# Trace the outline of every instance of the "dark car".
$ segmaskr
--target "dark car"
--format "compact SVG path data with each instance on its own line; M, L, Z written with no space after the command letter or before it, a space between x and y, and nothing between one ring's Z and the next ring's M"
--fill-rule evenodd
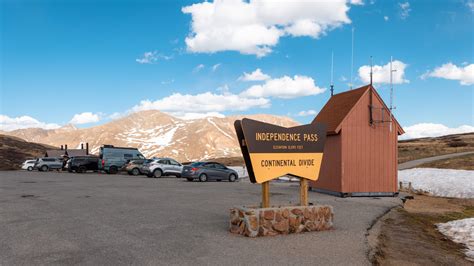
M149 159L138 159L136 160L132 160L128 163L125 165L125 169L129 175L133 175L135 176L140 175L145 173L142 171L144 163L151 162L151 160Z
M71 157L67 163L67 167L69 172L83 173L87 171L98 171L99 163L99 158L95 156L79 156L75 157Z
M186 178L188 181L192 181L197 178L199 181L204 182L210 180L215 180L219 181L223 180L227 180L230 182L235 182L238 178L238 174L235 170L227 168L226 166L219 163L213 162L196 162L189 165L183 166L182 177Z

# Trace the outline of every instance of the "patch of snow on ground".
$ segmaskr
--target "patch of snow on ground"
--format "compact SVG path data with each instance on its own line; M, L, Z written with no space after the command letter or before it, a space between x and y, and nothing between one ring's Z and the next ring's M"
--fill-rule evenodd
M423 168L417 168L399 171L399 180L407 186L410 181L415 190L421 190L429 193L435 196L463 198L474 198L474 171L445 169Z
M460 220L450 221L451 222L437 224L438 230L443 234L449 238L456 243L464 244L467 248L465 252L466 255L469 260L474 261L474 218L469 218Z
M207 119L209 123L210 123L219 131L226 136L231 139L235 139L227 133L216 125L212 120L213 119L209 118Z
M230 166L227 168L235 170L238 174L239 178L244 178L248 177L248 173L246 167L240 166Z
M161 135L156 136L148 139L147 141L148 143L152 143L154 145L166 146L170 145L174 135L178 127L175 127L173 128L167 132Z
M299 182L300 179L298 177L290 176L282 176L278 178L278 181L295 182Z

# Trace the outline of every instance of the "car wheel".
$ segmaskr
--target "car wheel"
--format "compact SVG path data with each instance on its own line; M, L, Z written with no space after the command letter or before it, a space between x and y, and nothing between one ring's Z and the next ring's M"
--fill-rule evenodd
M117 174L118 170L119 169L115 166L111 166L109 169L109 174Z
M139 169L138 168L134 168L133 170L132 168L131 174L135 176L139 175L140 173Z
M208 178L207 179L207 175L203 173L204 174L200 174L199 177L199 181L204 182L206 182Z
M228 180L230 181L228 182L234 182L238 179L237 178L235 174L232 174L230 175Z
M187 178L186 177L187 181L192 182L193 180L193 178Z
M42 169L40 170L44 172L48 171L48 166L44 165L39 169Z
M158 169L157 169L153 171L153 177L156 178L161 178L163 174L162 170Z
M85 173L87 169L85 168L87 167L81 166L77 169L77 171L75 172L80 173Z
M29 171L32 171L33 169L34 168L30 166L26 169Z

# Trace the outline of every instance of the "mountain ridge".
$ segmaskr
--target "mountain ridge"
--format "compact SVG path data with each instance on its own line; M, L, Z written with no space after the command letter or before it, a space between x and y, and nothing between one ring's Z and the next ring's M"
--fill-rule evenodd
M0 133L7 135L18 137L28 141L47 144L58 147L65 144L70 148L79 148L81 144L88 142L91 153L97 154L101 145L110 144L117 146L133 147L137 148L147 157L172 157L182 161L204 160L212 158L231 157L237 157L241 156L240 148L236 137L233 122L244 117L278 125L288 127L299 125L300 124L288 117L264 114L244 115L235 115L224 117L210 117L188 120L181 119L156 110L148 110L133 113L121 118L100 125L87 128L79 128L67 125L61 128L48 130L35 128L23 129Z

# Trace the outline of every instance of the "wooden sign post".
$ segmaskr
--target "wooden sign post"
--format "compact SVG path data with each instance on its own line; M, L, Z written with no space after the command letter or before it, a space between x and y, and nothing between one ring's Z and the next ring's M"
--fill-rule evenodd
M264 208L269 208L270 206L270 202L269 181L267 181L262 183L262 202L261 207Z
M300 206L308 206L308 180L317 181L321 165L326 137L326 125L322 124L311 124L287 128L258 121L245 118L241 120L236 120L234 124L241 149L251 182L262 184L262 207L266 208L270 207L269 193L269 181L285 175L295 176L300 178Z
M308 204L308 183L307 179L303 178L300 178L300 205L303 206L307 206Z

